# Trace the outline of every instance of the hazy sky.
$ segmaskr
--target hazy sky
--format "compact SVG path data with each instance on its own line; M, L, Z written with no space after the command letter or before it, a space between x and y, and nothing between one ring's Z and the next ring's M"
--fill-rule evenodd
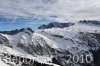
M57 16L60 17L56 19L60 20L67 19L75 18L73 19L100 19L100 0L0 0L0 14L7 15L23 16L33 16L35 15L47 17L53 16Z
M87 19L96 20L100 20L100 0L0 0L0 25L3 25L1 26L0 26L0 30L5 29L6 31L9 27L9 29L13 28L12 29L25 27L32 26L33 28L37 27L37 25L39 26L40 24L50 22L56 21L61 22L69 22L66 20L79 20L83 19L81 20ZM10 24L8 26L8 23L12 23ZM16 24L13 24L14 23Z

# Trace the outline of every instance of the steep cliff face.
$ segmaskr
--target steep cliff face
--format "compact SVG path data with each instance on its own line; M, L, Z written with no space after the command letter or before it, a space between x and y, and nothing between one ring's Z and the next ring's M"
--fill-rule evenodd
M95 29L95 30L91 32L87 30L88 31L83 31L83 30L81 27L80 30L75 26L70 26L72 27L60 28L54 28L42 30L41 29L33 31L31 28L26 28L18 30L13 31L5 32L1 32L0 35L0 44L1 50L0 52L5 52L10 54L14 54L16 56L20 55L25 56L25 57L36 61L40 63L44 63L48 65L58 66L56 65L65 66L99 66L100 61L99 57L100 53L99 54L100 44L100 31L99 31ZM79 63L81 62L74 63L76 64L65 62L67 61L69 57L66 55L70 55L72 56L77 55L81 56L80 55L86 56L84 55L90 55L94 57L94 61L92 61L89 63ZM73 61L72 59L69 61ZM96 54L97 56L94 55ZM82 58L85 59L87 58ZM96 32L97 31L99 32ZM5 49L7 50L4 50Z
M4 36L3 37L1 33L0 36L0 44L4 44L6 46L12 47L12 45L10 44L8 39Z

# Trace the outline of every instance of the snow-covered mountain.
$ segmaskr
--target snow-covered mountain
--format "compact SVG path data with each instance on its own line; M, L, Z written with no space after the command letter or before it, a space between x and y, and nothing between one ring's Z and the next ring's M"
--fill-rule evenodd
M1 55L4 54L12 55L23 58L31 59L31 60L35 62L31 66L99 66L100 64L100 56L99 58L100 52L100 28L99 28L95 26L84 25L77 23L79 24L73 24L73 25L61 28L53 28L40 29L34 30L34 31L30 28L17 29L12 31L0 31L0 64L2 64L4 66L11 66L17 64L9 60L8 59L9 63L5 62L5 59L2 58L5 57ZM71 56L78 55L78 56L83 55L85 57L85 55L91 55L94 59L94 61L92 61L89 63L79 63L81 62L73 63L69 63L67 62L69 57L66 55L73 55ZM31 65L25 65L24 62L20 62L22 61L18 62L17 66L29 66ZM63 22L62 24L59 26L62 26ZM86 58L82 58L85 59L87 59ZM72 61L72 59L69 60ZM39 64L41 65L38 65Z

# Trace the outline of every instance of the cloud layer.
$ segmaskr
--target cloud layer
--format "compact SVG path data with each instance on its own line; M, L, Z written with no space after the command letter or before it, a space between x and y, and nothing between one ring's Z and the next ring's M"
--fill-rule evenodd
M99 16L100 18L100 0L0 0L0 15L7 15L15 17L18 16L39 16L51 18L51 16L56 16L59 17L55 19L60 20L62 21L68 19L100 19Z

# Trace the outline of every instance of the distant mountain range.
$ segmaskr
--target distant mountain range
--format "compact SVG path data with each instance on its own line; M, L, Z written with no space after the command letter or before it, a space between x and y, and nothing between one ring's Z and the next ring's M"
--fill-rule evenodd
M68 27L74 25L74 23L69 23L71 22L67 23L61 23L57 22L54 22L50 23L46 25L45 24L37 28L39 29L43 29L56 28L63 28Z
M82 20L78 22L84 24L96 25L100 25L100 21L92 20Z

